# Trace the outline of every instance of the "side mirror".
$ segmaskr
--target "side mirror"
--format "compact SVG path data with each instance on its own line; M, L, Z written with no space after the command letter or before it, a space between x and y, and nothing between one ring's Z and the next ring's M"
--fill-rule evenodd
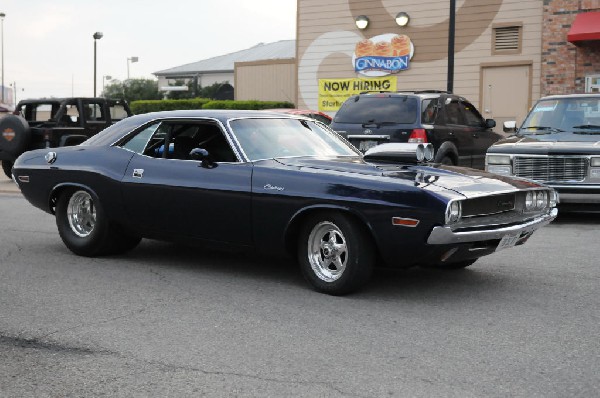
M496 127L496 121L493 119L485 119L485 122L486 128L492 128Z
M507 121L503 123L503 131L507 133L515 133L516 131L516 121Z
M217 166L217 165L212 159L209 153L206 149L200 148L195 148L190 151L189 157L193 160L201 161L200 166L206 168L213 168Z

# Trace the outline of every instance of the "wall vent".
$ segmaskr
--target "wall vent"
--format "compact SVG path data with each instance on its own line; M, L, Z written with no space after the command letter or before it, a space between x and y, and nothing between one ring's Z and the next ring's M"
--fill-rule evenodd
M493 52L505 54L508 53L521 53L521 34L522 26L498 26L493 28Z

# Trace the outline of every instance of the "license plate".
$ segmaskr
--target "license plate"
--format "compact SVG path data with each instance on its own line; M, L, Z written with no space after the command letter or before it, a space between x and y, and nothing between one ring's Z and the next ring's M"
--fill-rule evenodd
M496 249L496 251L498 251L512 247L516 244L520 237L519 233L516 235L505 235L500 241Z
M359 144L359 150L361 150L363 152L367 151L369 149L378 145L378 142L376 141L370 140L368 141L361 141Z

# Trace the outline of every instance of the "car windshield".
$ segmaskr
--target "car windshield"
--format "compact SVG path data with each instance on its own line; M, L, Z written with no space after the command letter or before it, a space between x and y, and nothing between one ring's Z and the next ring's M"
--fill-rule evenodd
M318 157L333 156L356 156L360 154L335 133L320 123L302 119L257 118L249 119L236 119L229 122L232 132L249 160L255 160L281 157L304 156L314 156Z
M383 123L406 124L411 124L416 123L418 102L416 98L412 98L405 96L398 96L390 97L386 95L381 97L377 96L370 97L366 96L356 97L345 102L336 115L334 119L336 123L365 124L378 124Z
M571 98L551 98L539 101L531 111L519 130L519 135L557 135L565 137L568 136L568 140L588 140L583 136L596 135L600 135L600 97L573 97ZM562 138L555 138L559 140Z

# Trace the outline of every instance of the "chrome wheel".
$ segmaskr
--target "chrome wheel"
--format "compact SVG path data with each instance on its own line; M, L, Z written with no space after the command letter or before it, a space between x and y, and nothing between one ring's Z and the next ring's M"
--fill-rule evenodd
M345 237L341 230L334 224L328 221L323 221L314 226L308 238L308 260L315 275L321 280L328 282L333 282L341 278L346 268L348 257L348 250Z
M89 236L93 231L96 224L96 208L90 193L83 191L76 191L70 198L67 207L67 211L66 213L70 228L76 235L83 238Z

